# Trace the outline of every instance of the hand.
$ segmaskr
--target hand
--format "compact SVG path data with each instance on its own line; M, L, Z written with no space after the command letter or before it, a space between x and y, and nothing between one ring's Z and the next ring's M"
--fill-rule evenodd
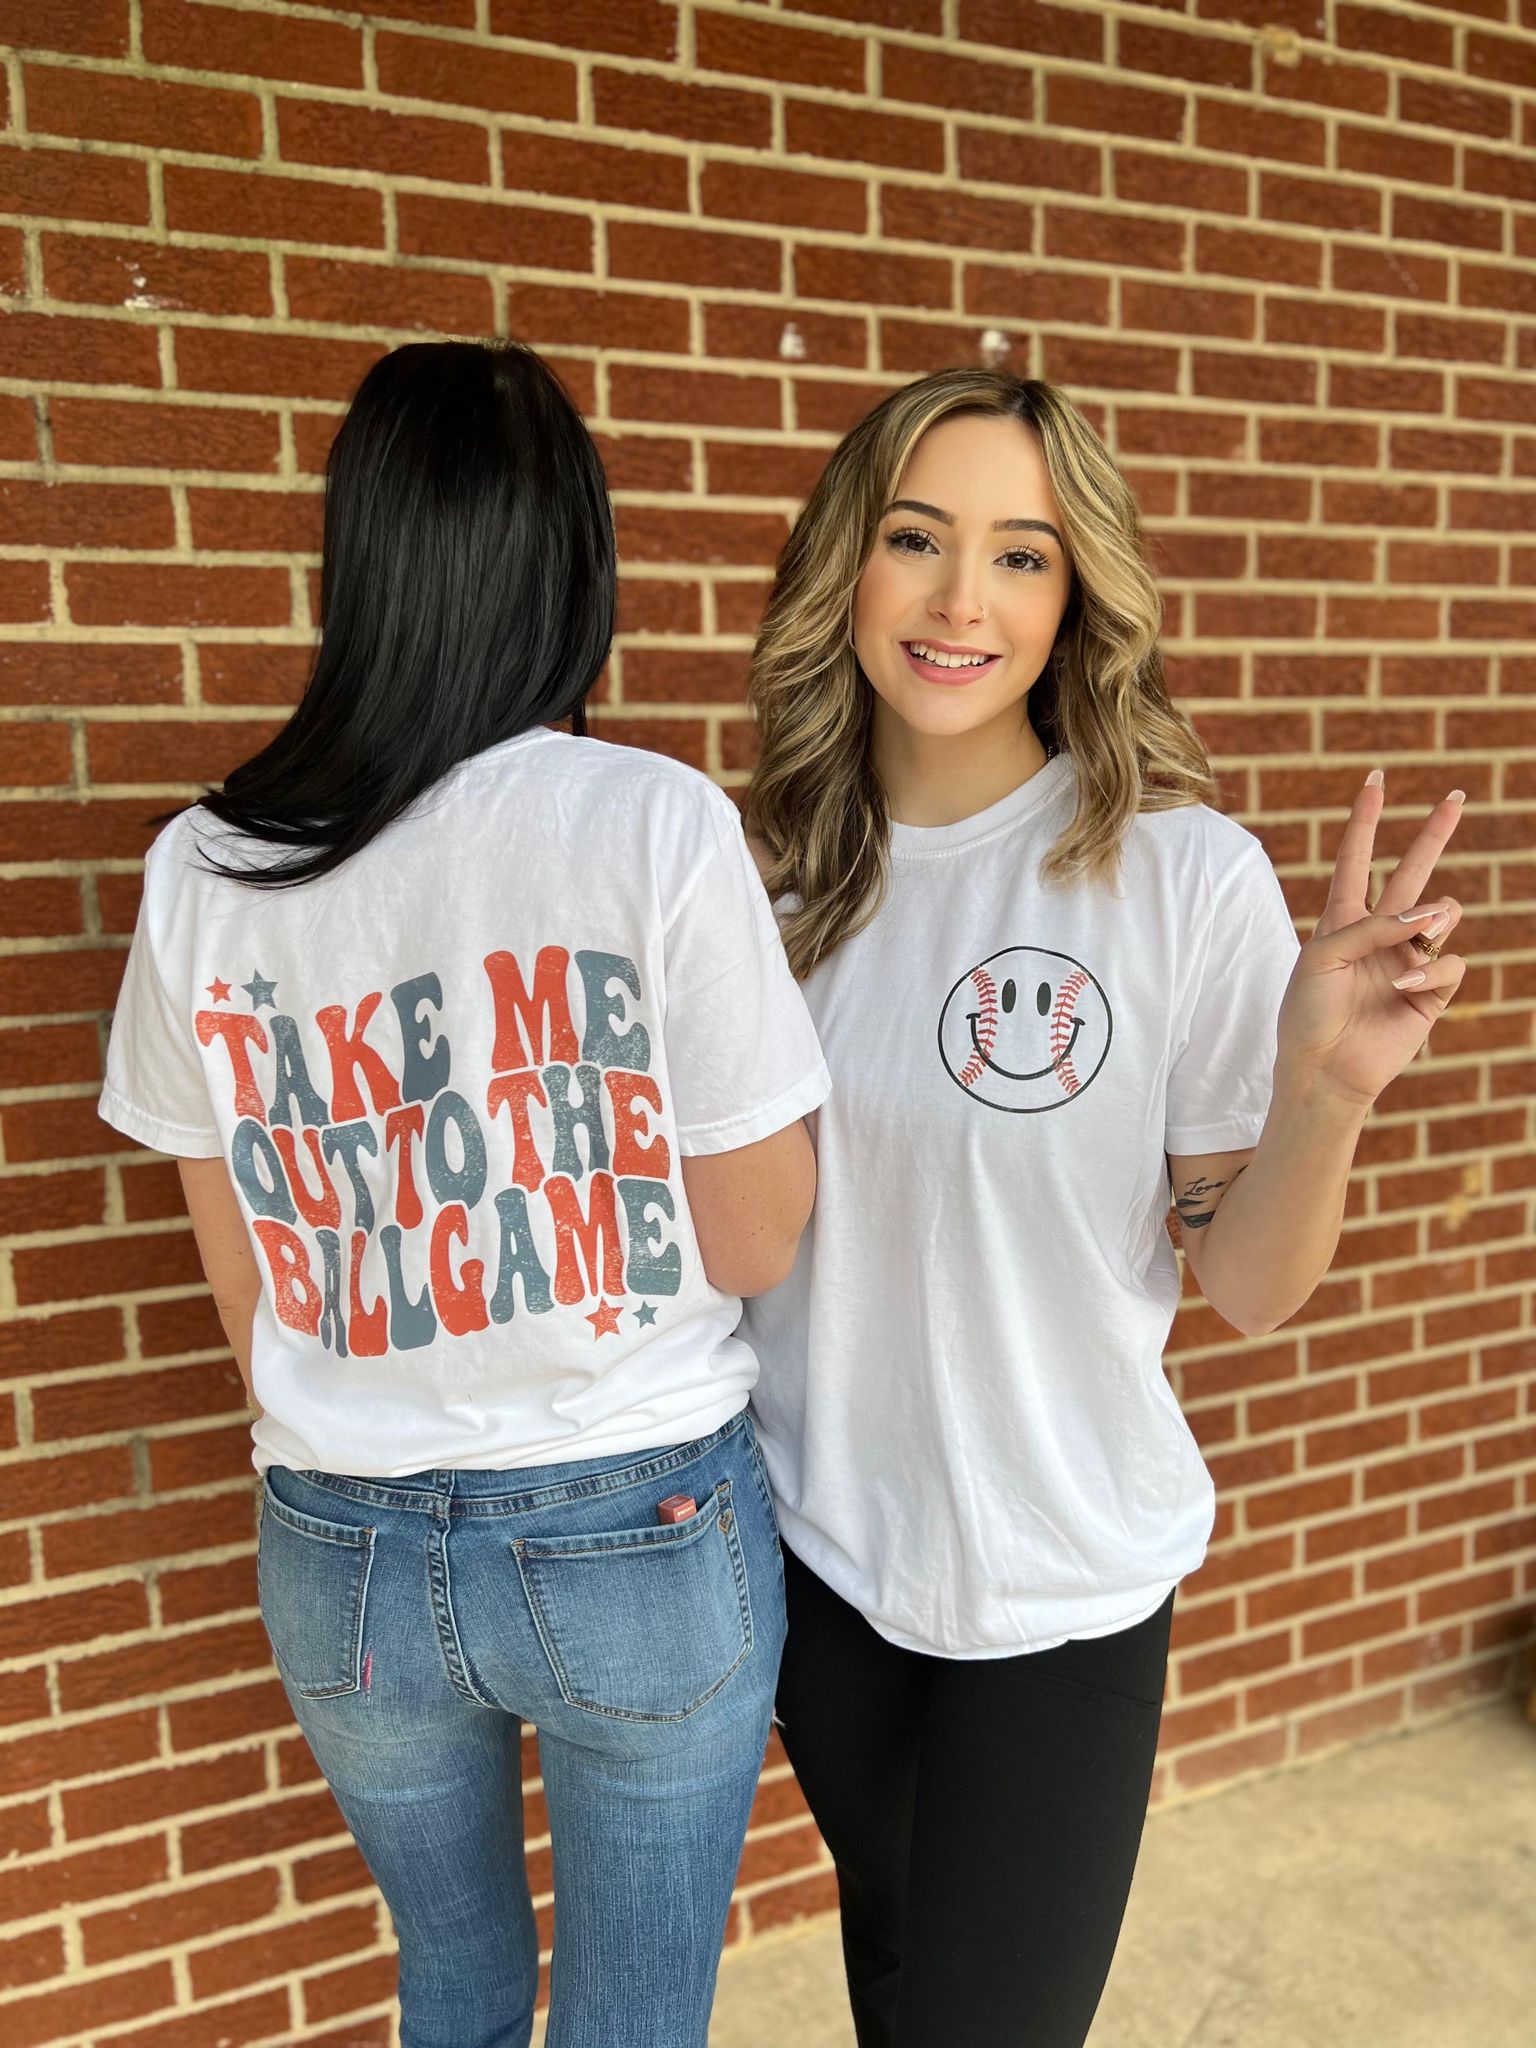
M1460 819L1464 795L1457 790L1433 808L1371 910L1368 899L1374 836L1385 803L1383 780L1376 770L1358 795L1343 834L1325 909L1310 940L1304 945L1282 1003L1278 1024L1277 1076L1298 1082L1321 1081L1362 1112L1415 1056L1462 981L1466 962L1449 952L1432 961L1408 941L1417 932L1442 945L1458 924L1462 910L1452 898L1424 895L1437 862Z

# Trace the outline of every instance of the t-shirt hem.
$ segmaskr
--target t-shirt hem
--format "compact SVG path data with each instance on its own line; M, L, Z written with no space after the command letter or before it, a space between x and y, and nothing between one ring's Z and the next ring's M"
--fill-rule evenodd
M1190 1127L1165 1131L1165 1152L1182 1155L1244 1149L1256 1146L1264 1130L1266 1119L1265 1115L1255 1115L1240 1120L1206 1126Z
M677 1128L678 1150L684 1156L708 1155L738 1149L775 1133L822 1104L829 1097L832 1082L824 1060L790 1088L758 1108L713 1123Z
M1070 1640L1092 1640L1134 1627L1157 1611L1187 1572L1182 1572L1160 1584L1154 1596L1113 1619L1078 1628L1069 1625L1062 1631L1003 1644L964 1648L938 1647L921 1639L910 1637L877 1619L866 1617L878 1635L896 1647L954 1662L997 1661L1056 1648Z
M108 1085L103 1087L97 1102L97 1114L105 1122L141 1143L170 1156L209 1158L223 1156L223 1146L217 1130L182 1126L157 1117L131 1102Z

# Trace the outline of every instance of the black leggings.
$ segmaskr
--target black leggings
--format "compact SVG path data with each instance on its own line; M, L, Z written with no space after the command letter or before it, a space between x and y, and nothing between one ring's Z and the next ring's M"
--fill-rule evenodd
M777 1698L784 1744L838 1871L844 1956L859 2048L1082 2048L1108 1976L1138 1851L1154 1766L1174 1594L1150 1618L1114 1634L999 1660L957 1661L894 1647L785 1549L789 1627Z

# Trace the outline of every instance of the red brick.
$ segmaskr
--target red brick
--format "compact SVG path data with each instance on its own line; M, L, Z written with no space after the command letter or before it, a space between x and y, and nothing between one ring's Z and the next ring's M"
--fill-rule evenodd
M1281 63L1271 51L1264 66L1264 89L1276 97L1380 115L1386 114L1389 97L1389 82L1383 67L1342 63L1330 53L1326 58L1306 53Z
M340 1956L372 1944L377 1928L377 1910L371 1904L340 1909L326 1914L309 1914L301 1920L270 1928L259 1934L196 1951L189 1961L194 1997L207 1998L263 1978L290 1974L314 1963Z
M799 246L795 256L796 289L805 296L878 304L893 302L911 306L948 307L952 294L952 275L950 261L899 253Z
M0 481L0 544L25 544L62 550L74 547L104 549L171 547L176 539L169 491L164 488L118 484L52 483L7 478Z
M255 1539L252 1503L241 1495L231 1495L73 1518L42 1530L44 1571L50 1577L107 1568L115 1563L160 1560Z
M5 1781L8 1795L122 1769L155 1758L160 1746L157 1710L152 1709L66 1727L55 1727L38 1734L9 1741L5 1747ZM27 1914L46 1908L29 1905Z
M71 729L66 724L34 722L26 724L9 724L6 729L5 779L8 785L19 787L67 784L73 780Z
M0 1872L0 1917L11 1921L121 1893L131 1892L165 1880L170 1869L165 1838L156 1835L99 1847L75 1856L23 1864L12 1861Z
M73 1840L197 1811L201 1808L246 1798L261 1792L265 1784L265 1759L260 1749L248 1749L207 1762L164 1766L66 1792L62 1799L66 1833Z
M204 4L202 0L140 0L144 56L150 63L200 71L219 71L278 79L282 82L357 87L363 84L361 29L289 16L273 17Z
M414 99L431 99L459 107L481 107L495 112L533 114L549 120L575 121L577 117L576 65L529 53L492 50L486 46L447 42L430 36L381 33L375 43L380 91Z
M1514 133L1514 104L1508 94L1481 91L1468 86L1405 76L1398 81L1400 119L1417 125L1432 126L1496 141L1511 139Z
M833 35L789 26L780 22L710 12L699 15L696 22L697 63L700 70L732 73L855 93L865 90L865 39ZM881 90L886 98L911 98L891 72L890 59L899 53L887 49Z
M741 653L630 648L623 657L626 701L672 703L738 703L744 700L746 656Z
M492 0L490 19L491 32L578 50L597 50L667 62L675 56L677 44L677 10L666 0Z
M689 211L688 163L685 156L558 137L535 130L508 130L501 137L503 182L510 192L534 195L557 195L681 212ZM745 182L756 184L765 175L775 179L791 174L762 174L756 165L706 165L704 211L730 211L713 205L708 197L711 175L718 172L746 173Z
M14 1163L25 1163L93 1157L133 1149L133 1141L106 1126L97 1116L94 1100L70 1099L16 1104L0 1112L7 1154ZM19 1014L51 1006L59 1008L84 1007L84 990L93 984L108 1005L115 997L123 954L51 953L19 957L0 966L0 1005ZM86 971L73 977L80 995L65 994L61 975L48 976L49 964L58 961L81 963Z
M1181 95L1114 83L1103 78L1054 75L1046 80L1046 121L1050 127L1082 128L1118 137L1138 137L1178 143L1184 135L1186 101Z
M130 224L146 223L150 219L146 167L141 161L108 155L6 145L0 147L0 210L6 213ZM90 74L68 73L72 77Z
M598 65L592 71L595 117L599 126L650 131L673 139L728 143L738 147L768 147L771 134L771 103L765 94L614 70Z
M151 1491L158 1495L193 1486L205 1486L236 1479L249 1481L251 1473L251 1435L249 1420L237 1424L182 1433L153 1440L149 1446ZM162 1593L169 1582L171 1574L162 1583Z
M292 1726L292 1712L280 1682L273 1679L206 1694L199 1698L168 1704L166 1711L172 1746L175 1751L223 1745L246 1737Z
M676 371L649 366L616 365L610 373L611 409L617 418L668 423L693 422L721 426L779 427L781 417L780 388L775 380L701 371Z
M488 334L493 325L490 285L484 278L453 273L402 268L396 265L348 265L332 259L289 258L285 267L290 311L295 318L337 325L392 327L474 335Z
M489 131L479 122L441 120L340 104L332 100L278 100L279 151L286 162L480 185L490 182Z
M149 1967L6 2002L6 2048L35 2048L103 2026L143 2016L174 2004L176 1993L170 1963L162 1961Z
M1282 164L1323 164L1327 161L1327 131L1321 122L1276 112L1247 100L1238 104L1232 100L1197 100L1193 135L1201 149L1244 158L1278 158Z
M317 178L301 178L168 164L164 168L167 223L172 230L214 234L231 239L381 247L384 239L381 193Z
M167 1624L212 1619L242 1609L254 1609L258 1603L255 1554L252 1550L244 1556L223 1564L162 1571L159 1578L162 1613ZM259 1665L266 1655L258 1637L250 1637L251 1660ZM229 1668L244 1669L249 1667L242 1662ZM247 1431L247 1466L249 1462L249 1436Z
M122 1311L112 1307L47 1315L11 1316L0 1327L0 1377L33 1376L65 1369L115 1362L123 1355ZM123 1446L118 1455L126 1459L127 1447ZM132 1468L125 1463L122 1469L126 1474Z
M142 1354L148 1358L157 1358L196 1350L225 1349L226 1343L213 1301L204 1291L174 1299L139 1303L134 1310Z
M0 42L24 49L57 50L86 55L127 56L129 44L130 24L128 0L50 0L47 8L39 8L29 0L0 0Z
M978 180L1028 190L1039 188L1083 194L1099 194L1102 184L1099 149L1050 137L998 130L971 130L959 129L960 168L967 185ZM1134 200L1146 195L1122 185L1117 196ZM1236 210L1246 210L1246 197L1239 199ZM1135 183L1135 171L1129 173L1131 185ZM900 166L899 156L891 160Z
M1344 1659L1329 1664L1288 1672L1278 1679L1248 1688L1244 1695L1245 1718L1251 1723L1276 1716L1293 1714L1300 1708L1326 1698L1333 1698L1350 1691L1353 1674L1351 1660Z
M708 355L783 361L783 343L792 328L807 361L863 368L868 354L866 319L860 314L836 315L796 308L792 322L787 322L782 308L724 304L705 306L705 344Z
M0 1656L24 1658L87 1641L101 1635L127 1632L147 1626L148 1612L145 1588L137 1582L122 1582L85 1591L22 1601L0 1610Z
M28 125L31 132L145 145L155 149L251 158L262 154L261 104L252 94L69 68L30 64L23 69Z
M588 223L568 213L545 211L506 202L478 202L406 192L397 199L400 248L403 254L454 257L501 266L590 271L592 267L592 230Z
M60 1699L68 1712L133 1698L156 1699L171 1691L244 1672L268 1670L270 1663L270 1645L258 1619L202 1629L70 1661L60 1666ZM249 1502L243 1504L249 1523Z
M266 1869L203 1885L193 1885L136 1902L131 1906L86 1916L81 1921L84 1960L89 1967L120 1959L145 1949L183 1943L227 1927L262 1918L277 1910L281 1899L278 1872Z
M100 563L74 563L66 571L71 613L77 623L89 625L181 625L286 626L291 620L291 590L284 570L263 568L206 568L185 564L119 566Z
M835 1872L825 1871L768 1888L752 1896L749 1907L754 1935L834 1911L837 1905L837 1888Z
M49 408L56 460L95 466L251 471L275 471L281 453L277 415L261 411L174 403L134 402L56 397ZM132 657L158 657L163 668L167 650L126 647L107 651L119 662ZM96 651L86 647L67 651L78 661ZM179 661L171 668L179 677Z
M40 381L48 384L89 383L132 384L156 388L160 382L159 354L154 333L145 327L52 314L7 313L0 327L0 376ZM112 160L91 158L92 163Z
M36 1435L40 1441L99 1434L237 1411L242 1406L243 1392L233 1361L220 1361L151 1372L125 1372L103 1379L57 1384L36 1389L33 1396Z
M614 278L640 278L726 289L777 291L782 273L782 255L778 238L724 233L629 222L613 222L608 227L609 267Z
M236 2043L251 2043L283 2037L289 2022L289 1998L286 1988L276 1987L249 1997L222 2002L174 2019L162 2017L151 2027L113 2035L113 2048L235 2048ZM372 2043L359 2038L333 2044L333 2048L374 2048Z
M907 171L944 171L944 131L940 122L838 106L834 119L829 120L825 104L804 102L785 96L786 149L792 154L805 154L866 165L877 164Z
M6 1520L32 1517L128 1497L135 1492L132 1453L126 1444L86 1452L28 1459L4 1467L3 1514Z
M83 913L79 882L73 878L30 877L13 881L0 881L0 937L11 938L71 935L83 932ZM19 1188L12 1198L30 1206L41 1198L44 1190ZM0 1235L5 1234L5 1225L0 1222ZM51 1227L32 1223L31 1228ZM6 1198L0 1189L0 1202Z
M1033 72L1026 67L944 53L908 45L890 44L881 49L881 94L887 100L1028 123L1034 116ZM1051 80L1047 91L1062 81Z
M1182 1789L1195 1789L1208 1784L1225 1782L1249 1771L1272 1768L1284 1759L1286 1736L1284 1728L1273 1728L1181 1755L1175 1759L1175 1775Z
M193 546L200 551L269 552L318 556L321 545L323 499L320 492L248 491L222 487L187 491Z
M91 236L45 235L42 240L45 282L52 295L74 302L170 311L187 310L226 315L267 315L272 311L269 264L263 255L242 251L177 248Z

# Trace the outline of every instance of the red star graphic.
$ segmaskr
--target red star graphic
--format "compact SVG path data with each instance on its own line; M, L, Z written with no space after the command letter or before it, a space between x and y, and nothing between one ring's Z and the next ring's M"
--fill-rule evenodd
M206 991L215 1002L227 1001L230 997L230 984L216 977L208 986Z
M617 1334L619 1330L620 1309L601 1301L599 1310L584 1318L594 1325L594 1338L599 1337L604 1334Z

